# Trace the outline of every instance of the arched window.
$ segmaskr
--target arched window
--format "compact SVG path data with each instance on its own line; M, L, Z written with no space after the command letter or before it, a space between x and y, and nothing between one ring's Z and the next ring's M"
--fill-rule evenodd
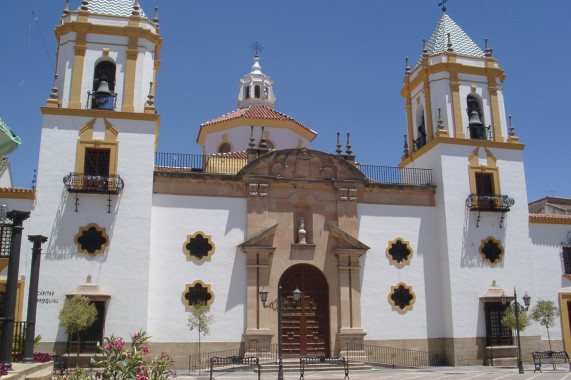
M245 86L244 89L244 99L249 99L250 97L250 90L249 86Z
M115 105L115 86L116 66L114 62L108 60L104 60L96 64L94 72L92 100L91 107L93 109L113 110Z
M422 106L420 106L417 111L416 120L417 118L417 137L414 142L415 144L415 150L418 150L426 144L427 137L425 123L424 110Z
M229 143L225 142L220 145L218 149L218 153L227 153L231 152L231 145Z
M260 98L261 90L260 91L260 87L261 86L257 85L255 87L255 98Z
M487 140L487 130L483 110L483 105L482 98L475 92L468 94L466 101L467 103L468 125L469 133L471 139Z

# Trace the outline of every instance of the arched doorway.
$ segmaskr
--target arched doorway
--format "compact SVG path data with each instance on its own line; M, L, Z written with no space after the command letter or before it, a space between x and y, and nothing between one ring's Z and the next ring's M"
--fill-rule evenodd
M282 329L283 343L283 356L288 357L298 357L302 355L330 355L329 301L327 280L321 271L313 266L305 264L298 264L287 269L280 278L280 283L282 287L282 293L286 298L289 304L293 303L293 291L298 287L302 292L302 297L300 301L295 307L285 308L283 315L283 325Z

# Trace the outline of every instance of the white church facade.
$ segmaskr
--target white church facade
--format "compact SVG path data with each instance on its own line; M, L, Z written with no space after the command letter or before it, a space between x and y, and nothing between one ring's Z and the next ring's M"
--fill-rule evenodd
M67 297L83 293L98 307L99 318L86 340L93 342L112 334L122 337L142 329L150 332L152 351L168 351L184 367L197 336L185 327L193 302L205 301L216 318L210 335L203 337L203 352L242 347L248 350L278 342L278 315L263 306L258 293L266 289L273 300L280 288L289 299L296 288L303 292L299 304L284 313L284 352L287 356L340 354L351 344L387 346L433 352L449 365L486 364L505 347L515 348L512 333L499 323L506 306L500 301L503 293L512 301L514 288L533 299L553 300L560 307L561 320L550 330L553 348L571 350L571 248L569 215L529 214L522 144L516 136L504 106L502 84L506 76L489 48L480 49L445 12L413 67L407 66L402 88L407 122L404 152L399 167L382 169L357 163L348 140L332 154L310 149L317 132L273 108L277 97L257 55L250 72L240 79L236 109L201 125L196 134L204 155L184 163L191 156L157 154L160 118L154 100L162 44L157 17L151 17L130 0L88 0L73 11L66 9L55 31L58 43L57 76L50 96L41 110L43 119L36 191L23 195L2 189L0 199L10 209L32 211L23 234L46 236L39 285L43 301L38 303L36 334L41 334L43 351L64 353L69 339L57 316ZM546 329L533 324L522 336L524 360L529 360L529 352L547 350ZM20 317L24 317L26 294L20 290ZM29 253L22 252L22 264Z

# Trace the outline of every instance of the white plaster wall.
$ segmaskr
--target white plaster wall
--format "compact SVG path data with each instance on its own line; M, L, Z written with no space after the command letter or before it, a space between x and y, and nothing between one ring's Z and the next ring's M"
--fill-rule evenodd
M79 129L92 118L44 116L38 170L36 206L33 211L30 232L47 236L49 241L45 244L39 285L40 290L54 292L53 299L58 303L38 304L38 322L35 333L41 334L46 342L67 340L64 329L58 326L57 316L64 302L66 294L85 282L88 275L93 275L93 280L112 296L108 306L104 333L126 336L130 332L147 328L148 281L154 149L155 122L114 119L111 112L107 120L119 130L118 172L125 182L125 188L120 196L111 196L112 204L111 213L107 212L107 196L103 194L79 194L78 212L75 212L74 194L68 194L62 181L64 176L75 170L75 156ZM105 254L90 258L78 253L74 238L80 228L93 223L105 228L110 241ZM94 135L103 133L104 125L102 120L96 120Z
M433 222L435 209L431 207L398 206L361 204L358 206L359 224L359 240L368 245L371 249L361 258L362 274L361 293L362 320L367 340L396 339L422 339L442 336L441 311L437 244L434 239L436 228ZM411 287L417 298L412 308L403 314L393 309L389 299L392 286L396 286L400 281ZM408 241L413 252L410 263L401 268L391 264L386 254L390 242L398 237Z
M249 124L221 131L213 132L208 134L205 139L205 154L210 154L217 153L218 146L223 142L222 137L225 133L227 136L227 140L231 142L234 153L248 150L249 138L251 134L251 128ZM267 133L267 139L271 140L275 145L275 149L283 149L296 148L300 139L302 142L302 147L310 148L310 141L301 136L288 128L265 127L264 132ZM254 130L255 143L257 144L261 136L261 127L255 125Z
M169 342L193 342L197 340L197 331L188 331L187 322L190 313L181 299L187 285L199 279L209 286L215 297L210 309L215 318L210 335L203 337L203 341L218 342L240 342L245 328L246 276L246 256L236 247L245 240L246 222L246 199L233 198L180 196L156 194L153 199L151 256L150 265L149 330L154 341ZM210 236L216 247L211 259L199 264L187 258L182 246L189 236L200 230Z

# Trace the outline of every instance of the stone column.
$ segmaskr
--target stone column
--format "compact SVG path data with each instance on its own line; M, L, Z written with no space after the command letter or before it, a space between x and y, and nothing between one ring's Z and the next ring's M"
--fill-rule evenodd
M33 352L35 333L36 314L37 304L37 298L39 278L40 271L41 253L42 250L41 245L47 241L47 237L39 235L28 235L28 241L33 242L32 259L31 270L29 284L27 320L25 343L24 352L23 363L34 363Z
M21 239L23 227L22 226L23 221L29 217L30 213L28 212L14 210L7 213L7 218L12 220L13 224L10 251L6 289L5 318L2 328L2 339L0 343L0 361L5 363L5 367L9 370L12 370L12 350L17 292L19 268L20 256Z

